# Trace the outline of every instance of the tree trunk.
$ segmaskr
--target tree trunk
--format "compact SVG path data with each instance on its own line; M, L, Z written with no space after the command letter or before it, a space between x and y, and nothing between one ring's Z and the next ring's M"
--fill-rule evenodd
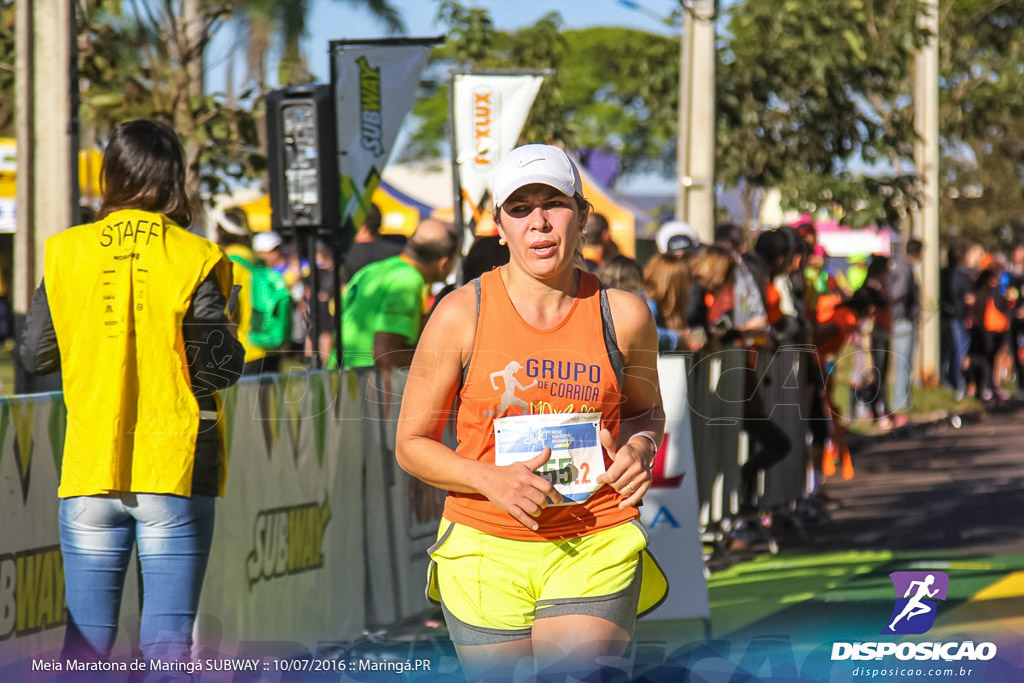
M200 176L199 159L201 148L195 132L197 128L194 112L194 104L204 93L204 61L203 57L205 40L204 27L207 19L200 0L183 0L179 28L171 34L177 36L178 45L173 48L177 53L180 67L178 83L180 90L177 94L174 121L176 130L183 139L186 167L186 187L189 194L198 205L200 194ZM190 226L202 234L204 215L197 210L195 225Z

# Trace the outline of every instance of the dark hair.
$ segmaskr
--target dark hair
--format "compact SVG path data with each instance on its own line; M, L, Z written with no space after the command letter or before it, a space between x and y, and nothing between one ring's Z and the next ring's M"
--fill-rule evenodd
M507 245L501 245L499 236L483 236L477 238L462 261L462 277L464 282L469 282L494 268L508 263L510 259L510 253Z
M817 234L817 231L813 223L809 221L804 221L792 226L802 240L809 236L816 238Z
M382 223L382 215L380 209L376 204L371 202L367 210L364 225L369 233L375 237L379 237Z
M122 124L115 128L103 157L101 172L102 203L96 219L101 219L116 211L124 209L138 209L163 214L186 229L192 224L194 210L185 186L185 164L183 151L177 136L169 126L159 121L137 120Z
M966 245L958 239L950 244L947 249L947 265L951 267L955 266L963 262L966 252Z
M458 246L459 237L454 229L449 228L438 235L426 235L418 229L412 235L406 242L405 249L418 262L428 264L437 262L444 258L449 258L453 256Z
M791 252L790 257L801 256L806 256L812 253L813 249L812 245L807 241L801 237L800 233L795 229L791 227L783 226L779 230L791 246Z
M772 276L787 266L794 253L795 241L783 231L779 229L765 232L758 236L754 249L755 253L763 259L771 272ZM777 263L780 259L783 263Z
M625 256L619 255L604 263L597 270L597 275L602 282L609 287L623 290L640 295L644 295L644 272L640 265L633 259Z
M910 239L907 244L906 249L906 254L909 256L916 256L922 254L923 244L920 240L914 239Z
M740 246L746 243L747 239L746 231L741 227L733 223L725 223L717 225L714 232L714 239L716 243L722 243L727 244L732 250L738 250Z
M878 309L888 307L881 293L874 289L869 287L862 287L839 305L849 308L859 314L865 314L872 308Z
M603 234L609 230L609 224L607 218L602 214L592 211L589 216L586 226L586 233L583 240L585 244L595 245L601 243Z
M866 276L868 278L880 278L884 276L888 269L889 260L886 256L878 254L872 254L868 264Z

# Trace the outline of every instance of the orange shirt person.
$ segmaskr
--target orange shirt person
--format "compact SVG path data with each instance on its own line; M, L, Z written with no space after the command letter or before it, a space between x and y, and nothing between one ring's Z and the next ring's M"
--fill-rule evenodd
M494 175L495 223L510 252L510 262L442 299L424 331L412 363L398 425L395 456L403 469L426 483L449 491L437 544L432 548L431 591L440 601L466 677L508 677L519 660L533 657L539 668L569 659L582 675L597 668L597 657L625 652L638 612L657 603L668 587L646 554L646 536L636 522L638 505L651 484L651 466L665 423L658 382L656 326L644 300L626 291L602 288L595 277L578 268L580 236L590 210L576 166L561 149L545 145L525 145L502 157ZM551 480L534 472L547 464L551 449L546 447L526 461L500 466L495 463L495 419L516 416L531 424L559 413L600 413L604 473L594 478L601 486L584 502L567 505ZM455 451L440 442L442 432L455 399L458 445ZM576 479L587 478L581 467Z

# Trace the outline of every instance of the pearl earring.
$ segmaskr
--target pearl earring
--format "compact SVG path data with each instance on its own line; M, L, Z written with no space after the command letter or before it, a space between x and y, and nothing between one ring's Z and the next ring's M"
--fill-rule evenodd
M508 243L506 241L502 236L499 240L498 244L502 246L504 246Z

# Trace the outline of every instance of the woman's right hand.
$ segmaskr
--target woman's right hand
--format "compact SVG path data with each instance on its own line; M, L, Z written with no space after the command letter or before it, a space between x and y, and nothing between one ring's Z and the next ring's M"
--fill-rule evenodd
M533 472L549 461L551 448L545 447L538 455L529 460L505 466L494 466L485 478L479 490L491 502L509 514L524 526L534 531L540 527L534 518L539 515L550 499L554 505L562 502L562 497L549 480Z

